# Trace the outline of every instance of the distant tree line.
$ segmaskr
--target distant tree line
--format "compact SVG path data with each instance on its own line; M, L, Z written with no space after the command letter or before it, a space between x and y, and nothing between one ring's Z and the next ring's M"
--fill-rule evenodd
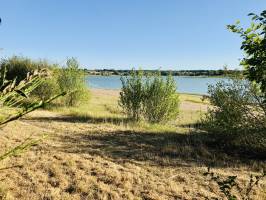
M173 76L239 76L242 74L242 70L233 70L221 69L219 70L160 70L159 72L161 76L167 76L170 74ZM125 70L105 69L98 69L94 70L84 69L85 72L90 75L102 75L106 76L111 75L120 75L125 76L130 74L131 70ZM141 71L145 74L156 73L159 71L157 70L143 70Z

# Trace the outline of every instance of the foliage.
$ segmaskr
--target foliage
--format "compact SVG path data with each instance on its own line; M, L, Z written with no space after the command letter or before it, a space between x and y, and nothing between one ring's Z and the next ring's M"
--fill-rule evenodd
M265 151L266 139L265 135L266 125L266 70L265 66L266 54L266 41L265 37L266 23L266 11L263 11L260 16L253 14L249 14L253 17L251 26L246 29L242 28L239 21L234 25L227 25L228 29L239 34L242 39L243 39L241 49L243 49L246 55L242 60L240 64L244 66L244 79L232 79L227 82L220 82L215 85L209 87L208 92L211 105L203 121L205 128L209 131L215 133L224 133L227 135L223 135L224 143L220 146L227 147L236 147L253 154L263 155Z
M40 100L44 101L50 98L54 95L58 93L58 86L54 77L55 65L50 64L46 61L44 60L34 61L28 58L20 56L14 56L7 59L2 59L0 64L1 70L6 69L6 78L9 80L16 80L16 83L18 83L26 78L28 74L34 71L42 71L40 70L46 71L47 76L41 78L43 79L39 81L42 82L37 86L39 87L34 88L32 95L36 96Z
M25 79L17 83L16 80L6 80L6 67L1 71L0 78L0 114L4 116L1 116L0 125L2 125L19 118L32 111L41 107L45 104L50 102L59 97L65 95L65 92L56 95L45 101L33 101L28 105L23 104L23 100L30 98L30 94L42 83L42 78L47 75L45 70L35 71L32 74L28 73ZM10 115L5 116L6 111L4 110L11 108L15 111Z
M33 91L33 95L37 97L41 100L44 101L50 98L56 94L59 93L59 87L57 83L56 75L55 73L51 75L53 76L43 78L42 81L42 83Z
M167 76L166 80L158 73L144 76L142 71L131 70L130 76L125 77L121 77L122 87L120 94L119 104L128 116L133 119L137 121L143 118L152 123L157 123L173 119L177 116L178 112L179 99L176 90L176 84L172 76Z
M143 100L144 116L149 122L156 123L170 120L176 118L179 112L179 96L176 91L177 90L175 81L171 75L167 76L166 80L158 73L148 77L147 76L144 87L144 96Z
M20 56L14 56L6 59L2 59L0 63L0 68L3 70L5 67L7 71L6 73L6 77L8 80L12 80L16 79L18 83L19 82L23 80L27 77L27 74L32 72L33 71L37 70L46 69L50 68L51 66L48 62L44 61L34 61L28 58Z
M250 175L250 177L249 182L245 188L240 187L239 183L237 181L237 176L230 176L226 177L226 179L221 178L219 175L216 175L212 172L210 172L210 168L208 168L208 171L204 173L204 176L207 176L211 178L209 179L215 182L216 182L219 188L221 193L225 195L228 200L236 200L240 199L245 200L251 200L252 198L252 192L256 186L258 186L260 181L265 177L266 177L266 172L263 171L261 175L257 175L257 176ZM233 193L236 193L241 197L239 198L237 198L236 194ZM234 191L235 188L235 192Z
M211 85L208 89L209 97L210 102L212 106L208 111L205 118L203 120L205 127L210 131L218 133L228 133L243 132L241 133L250 132L257 132L265 130L266 126L266 110L265 105L263 102L263 98L260 91L256 85L246 80L232 79L227 82L219 82L215 85Z
M123 77L121 77L122 87L120 94L119 104L128 116L134 120L139 121L141 118L141 116L143 108L144 90L143 79L143 75L142 71L138 71L132 70L129 76Z
M85 73L79 69L79 64L77 60L73 58L67 60L66 67L58 71L57 82L61 91L65 91L69 93L64 97L63 102L64 105L69 106L75 106L79 104L84 100L88 100L88 89L85 82Z
M241 49L243 49L246 54L246 57L242 59L241 64L245 67L246 73L245 73L247 77L250 81L254 81L261 86L260 87L266 102L266 9L259 15L252 13L250 13L249 16L252 16L252 21L251 26L245 29L239 26L240 22L238 20L235 25L229 25L227 26L229 30L240 35L241 38L243 39Z
M86 87L85 80L85 75L79 68L79 64L74 58L68 59L66 68L60 69L54 64L51 64L44 60L34 61L28 58L24 57L16 56L6 59L2 59L0 64L1 70L6 69L6 78L9 80L15 80L16 84L25 79L30 72L37 71L46 70L47 76L41 78L40 83L34 90L32 94L40 100L44 101L61 92L65 91L68 93L65 97L61 99L61 104L68 106L74 106L79 104L83 100L88 99L88 91Z
M41 77L46 73L43 71L39 72L35 70L32 74L28 73L26 78L22 81L18 82L17 81L16 79L11 80L7 80L6 77L7 72L6 68L1 69L0 82L0 103L2 107L5 106L10 106L8 107L16 106L18 107L22 105L23 99L27 98L29 94L41 84Z

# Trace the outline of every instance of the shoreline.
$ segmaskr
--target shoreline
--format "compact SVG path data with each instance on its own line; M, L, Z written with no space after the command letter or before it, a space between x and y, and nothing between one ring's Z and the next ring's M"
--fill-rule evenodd
M184 110L189 111L207 111L207 109L209 105L205 103L201 102L201 100L203 96L201 95L193 95L189 94L179 93L180 95L180 109L184 111ZM118 100L120 91L119 89L90 89L91 93L98 98L104 97L107 98L114 99Z
M89 87L89 90L95 92L100 92L111 93L115 94L116 92L119 96L119 94L121 90L122 89L111 89L101 88L97 88ZM183 95L187 95L200 97L207 96L206 94L202 94L190 93L177 92L178 94Z

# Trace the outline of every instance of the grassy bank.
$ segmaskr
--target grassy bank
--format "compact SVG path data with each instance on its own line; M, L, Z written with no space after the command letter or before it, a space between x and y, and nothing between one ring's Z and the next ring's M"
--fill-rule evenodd
M189 130L181 128L189 124L191 127L199 121L201 116L207 111L208 101L202 101L202 96L200 95L180 94L181 108L179 117L175 120L172 121L167 124L150 124L142 122L137 125L126 118L121 109L118 105L119 90L92 89L92 97L90 102L84 104L78 107L71 107L73 108L66 107L56 108L52 108L52 111L59 112L69 116L75 117L75 120L87 122L94 121L113 124L124 126L128 126L133 129L140 129L142 128L148 131L150 127L151 128L158 129L158 131L174 130L177 128L183 129L185 132Z
M117 106L119 91L115 90L98 90L91 90L91 101L87 104L74 108L58 108L50 110L37 111L17 122L13 122L1 130L0 139L1 152L3 152L13 145L18 144L28 137L38 138L44 134L49 135L44 141L32 147L22 154L9 158L1 163L0 177L2 181L0 185L0 196L10 199L153 199L194 199L216 198L220 197L219 189L202 174L206 171L207 166L211 166L214 172L223 177L230 175L238 175L241 186L246 185L250 174L258 174L261 169L266 167L264 160L258 160L238 154L231 154L224 150L216 147L213 137L197 129L197 122L206 110L209 103L201 103L201 96L181 94L180 116L168 124L161 124L133 123L126 119ZM257 189L255 199L265 199L266 184L265 180Z

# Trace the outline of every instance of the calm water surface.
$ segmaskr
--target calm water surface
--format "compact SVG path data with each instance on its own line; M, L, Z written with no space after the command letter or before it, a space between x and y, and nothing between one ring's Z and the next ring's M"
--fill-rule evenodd
M176 82L178 87L178 91L182 93L201 94L207 94L207 91L208 85L212 84L216 84L218 81L227 80L226 78L222 78L202 77L194 77L176 76L174 78ZM86 79L87 84L92 88L109 89L120 89L121 85L120 76L88 76Z

